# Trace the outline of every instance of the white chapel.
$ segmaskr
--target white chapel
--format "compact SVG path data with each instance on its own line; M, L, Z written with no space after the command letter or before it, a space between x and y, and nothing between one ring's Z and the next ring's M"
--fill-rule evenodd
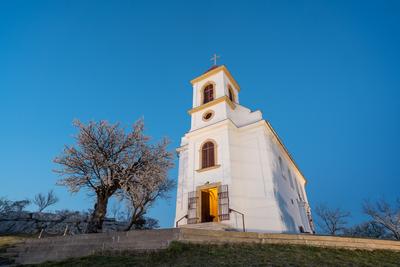
M215 65L206 72L191 81L193 88L193 100L192 107L188 112L191 117L191 129L181 138L181 145L177 150L179 158L179 172L177 193L175 222L177 227L187 227L191 224L203 225L210 224L224 225L232 230L277 233L314 233L310 209L305 189L306 180L270 123L264 119L260 111L253 111L241 105L239 96L241 89L226 67Z

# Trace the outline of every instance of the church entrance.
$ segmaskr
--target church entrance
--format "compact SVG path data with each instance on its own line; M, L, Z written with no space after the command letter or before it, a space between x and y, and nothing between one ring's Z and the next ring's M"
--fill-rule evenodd
M193 224L211 222L217 222L230 219L229 198L228 185L223 185L219 182L215 183L206 183L205 185L197 186L196 191L188 192L188 203L187 224Z
M202 223L207 222L217 222L219 221L218 214L218 189L217 187L213 187L211 188L201 189L200 192L201 192L200 196L201 200L200 202L201 210L201 221Z

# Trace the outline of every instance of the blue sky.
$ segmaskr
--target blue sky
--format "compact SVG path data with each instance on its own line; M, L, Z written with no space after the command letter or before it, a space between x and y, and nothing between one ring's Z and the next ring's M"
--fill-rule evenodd
M94 201L83 193L71 196L66 189L55 185L58 178L52 171L55 167L51 160L61 152L64 144L72 144L75 131L72 125L72 119L118 121L127 127L140 117L144 117L148 134L156 140L167 135L172 141L171 150L179 145L180 137L189 129L190 121L187 111L191 106L191 87L189 81L211 67L209 59L214 52L221 55L221 63L226 64L241 87L240 103L254 110L259 109L275 128L308 180L308 196L312 206L324 202L353 212L352 222L362 221L361 204L364 199L386 197L389 201L399 196L400 104L400 1L207 1L75 1L0 1L0 8L0 163L0 195L11 199L32 198L36 193L55 189L61 200L55 208L88 209ZM175 202L173 192L170 200L158 202L149 214L160 220L161 227L172 226ZM177 178L177 168L171 170L171 177Z

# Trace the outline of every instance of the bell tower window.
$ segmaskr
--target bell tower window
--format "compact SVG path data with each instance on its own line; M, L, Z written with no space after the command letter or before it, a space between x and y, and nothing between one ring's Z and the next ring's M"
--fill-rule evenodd
M213 84L208 84L203 90L203 103L201 104L205 104L213 100L214 100L214 88Z

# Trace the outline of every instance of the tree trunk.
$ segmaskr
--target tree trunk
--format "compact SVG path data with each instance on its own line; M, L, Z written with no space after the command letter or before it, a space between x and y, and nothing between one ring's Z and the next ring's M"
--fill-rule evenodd
M136 216L135 214L133 215L132 216L128 226L125 230L125 231L129 231L137 221L138 216Z
M97 202L94 207L94 211L93 212L90 220L88 223L87 232L90 233L98 233L102 232L102 228L104 219L106 215L109 196L108 194L102 192L97 194Z
M400 240L400 233L396 231L394 231L394 236L396 240Z

